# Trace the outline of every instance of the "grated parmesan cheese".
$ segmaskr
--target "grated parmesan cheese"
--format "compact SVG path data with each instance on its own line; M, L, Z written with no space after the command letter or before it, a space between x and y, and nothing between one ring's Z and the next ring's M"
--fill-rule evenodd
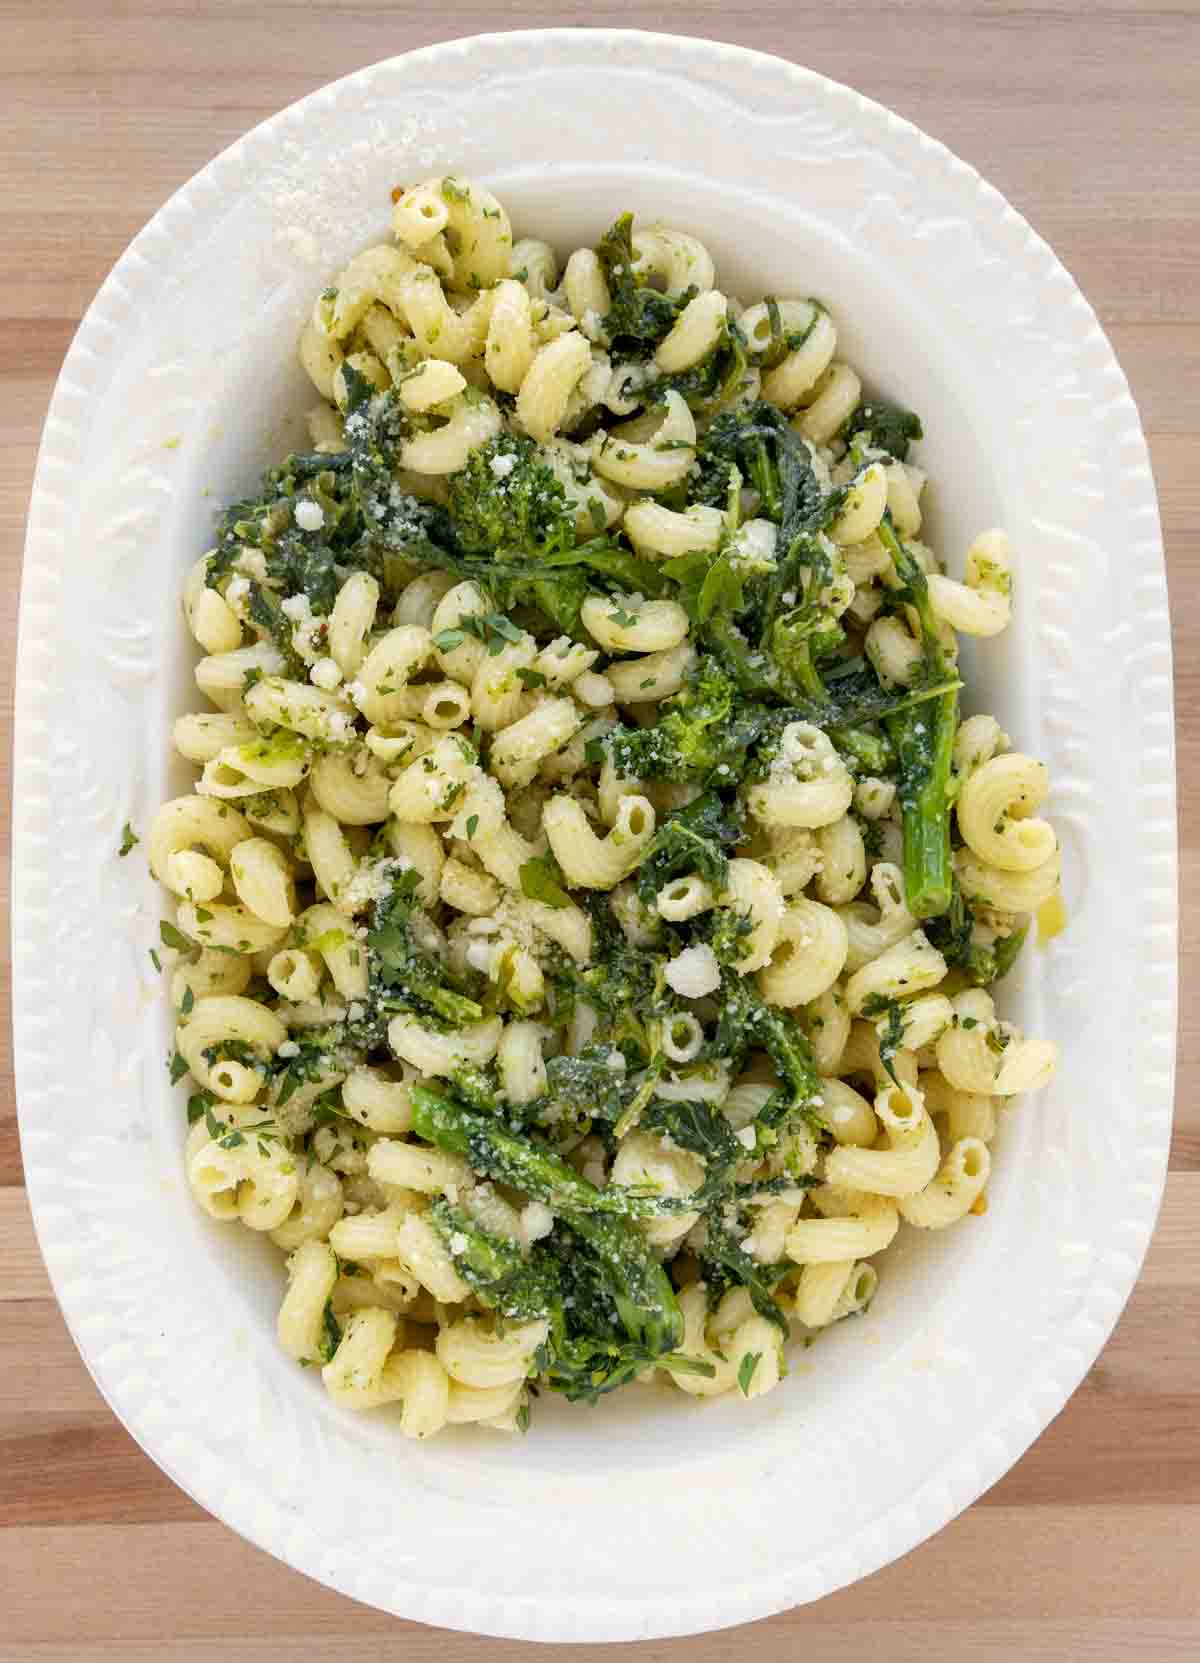
M681 997L698 998L716 990L720 984L720 972L714 952L706 942L686 948L669 961L664 972L666 981Z
M303 530L313 532L323 529L325 522L324 512L318 503L307 498L297 503L294 510L295 523Z

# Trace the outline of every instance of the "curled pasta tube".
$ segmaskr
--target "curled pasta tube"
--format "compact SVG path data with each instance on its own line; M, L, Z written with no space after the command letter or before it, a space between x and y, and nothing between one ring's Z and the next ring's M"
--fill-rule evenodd
M485 346L485 365L490 379L496 386L509 393L517 393L533 362L535 350L531 313L531 300L528 290L515 280L506 278L497 283Z
M994 1138L997 1128L996 1099L990 1094L963 1091L955 1087L938 1072L931 1069L921 1073L919 1082L929 1111L935 1122L944 1121L944 1143L952 1144L964 1138L974 1137L988 1144Z
M313 321L319 331L332 341L340 342L346 339L377 302L395 314L403 315L403 281L414 268L414 261L407 253L383 243L367 249L353 259L337 277L331 290L323 291L314 306Z
M240 900L258 918L271 925L284 928L292 922L295 906L295 892L289 861L276 845L266 838L249 838L235 847L230 866L233 883Z
M677 297L692 286L702 293L713 288L715 280L715 267L711 256L703 244L693 235L657 224L649 227L634 229L630 237L635 257L634 269L642 278L657 278L663 283L668 294Z
M283 1349L297 1361L313 1361L319 1356L324 1327L325 1308L339 1274L336 1255L326 1242L310 1241L299 1246L292 1254L287 1265L289 1284L277 1320L277 1332Z
M803 436L816 445L826 445L844 424L861 400L861 380L846 364L831 362L812 388L812 400L793 424Z
M1010 740L992 715L979 714L967 718L960 725L955 735L952 756L953 773L963 780L976 769L1009 748Z
M889 1141L888 1150L841 1146L829 1152L826 1161L826 1176L829 1183L853 1190L866 1190L874 1194L900 1197L914 1195L931 1182L938 1166L940 1152L936 1131L917 1088L902 1089L890 1083L875 1099L875 1113Z
M469 388L441 408L449 419L440 427L411 437L400 446L400 465L417 473L439 476L453 473L464 467L471 453L498 433L503 423L500 413L493 401Z
M233 904L213 900L200 907L191 902L180 903L177 915L181 931L203 947L239 953L252 953L275 948L283 940L284 928L266 923L241 903Z
M348 1001L365 996L368 983L367 959L352 925L339 910L330 903L319 903L302 913L296 924L306 952L322 960L338 993Z
M916 921L907 910L902 871L892 862L880 862L871 870L870 885L875 907L860 899L839 908L838 913L846 927L848 944L846 967L851 972L857 971L910 934L916 927Z
M468 1319L441 1328L436 1341L437 1356L450 1378L463 1385L481 1389L500 1387L525 1379L538 1348L546 1339L549 1324L543 1319L510 1327L504 1331L489 1331L476 1320Z
M284 1024L259 1001L236 995L212 995L196 1000L187 1019L180 1024L177 1034L177 1046L197 1084L228 1102L243 1104L253 1101L263 1086L263 1072L234 1058L210 1062L205 1053L230 1042L255 1054L264 1064L271 1060L288 1035Z
M403 1434L420 1440L433 1435L446 1424L450 1387L449 1380L435 1356L419 1350L392 1351L402 1338L402 1319L379 1307L369 1307L352 1313L333 1359L322 1370L322 1377L331 1397L342 1406L363 1410L389 1403L399 1404L399 1425Z
M177 751L189 761L201 765L212 760L229 747L245 744L259 737L258 730L248 718L235 714L206 712L186 714L177 719L173 728L173 743Z
M480 769L468 747L456 737L448 735L438 741L430 751L404 769L390 789L389 800L391 811L399 820L426 823L452 819L456 812L456 805L465 788L480 777Z
M559 431L567 417L572 394L580 380L593 364L590 342L580 333L572 329L539 348L521 382L516 405L517 417L528 434L540 443L549 440Z
M661 373L674 374L690 368L701 361L715 348L725 335L728 303L725 296L713 288L696 296L686 305L669 332L655 349L655 364Z
M592 594L586 597L581 606L581 619L588 632L597 643L608 652L659 653L679 646L688 635L689 621L683 606L673 600L635 600L625 596L610 597Z
M670 559L695 551L717 551L726 528L726 517L719 508L696 505L676 512L648 499L630 503L623 518L623 528L640 556L651 559Z
M709 884L695 872L667 883L655 898L655 907L661 917L672 922L682 922L699 915L715 906L715 897Z
M766 825L812 829L834 823L845 814L853 799L853 782L844 762L825 733L808 722L789 723L781 735L779 751L767 779L751 786L747 801L752 815Z
M224 886L224 871L237 844L254 835L248 821L233 808L193 794L166 802L156 813L146 840L150 867L154 876L178 895L200 903L215 898Z
M836 1072L850 1033L851 1021L841 989L836 983L810 1001L804 1014L804 1024L815 1063L819 1072L826 1077Z
M447 176L426 181L425 188L441 198L448 210L444 229L453 234L454 261L453 268L453 286L462 291L486 289L500 279L508 276L513 249L511 227L507 212L497 198L477 181L459 176Z
M797 1264L824 1263L871 1257L889 1246L899 1228L899 1215L894 1200L881 1196L827 1186L810 1192L810 1198L822 1216L817 1218L801 1218L789 1231L786 1244L788 1256Z
M1048 795L1049 777L1045 766L1020 753L1011 752L983 763L965 777L956 806L959 829L971 852L981 860L1004 870L1023 872L1042 866L1054 853L1057 843L1053 828L1047 821L1030 817Z
M843 506L830 527L829 534L835 543L849 545L861 543L877 529L887 507L888 497L888 481L883 467L877 462L871 464L854 480Z
M789 1008L809 1003L828 991L841 973L846 957L847 939L845 926L836 911L804 896L793 896L786 905L779 921L777 937L767 961L759 971L758 980L759 991L767 1002Z
M872 1104L843 1080L835 1077L822 1077L821 1084L822 1107L821 1116L839 1145L870 1149L878 1136L879 1126Z
M919 928L915 930L854 973L846 983L847 1004L852 1015L860 1015L867 1001L874 997L901 998L936 986L946 976L947 962Z
M943 1032L937 1043L937 1066L950 1085L963 1092L1001 1096L1039 1089L1053 1076L1058 1050L1051 1042L1024 1039L1019 1030L996 1021L992 998L983 989L968 989L954 997L955 1024Z
M296 1200L288 1217L270 1233L272 1241L288 1253L307 1243L323 1243L329 1232L342 1216L343 1194L341 1181L337 1174L317 1161L301 1172Z
M207 554L194 563L185 580L183 596L184 613L189 629L199 644L208 653L221 653L239 648L242 641L242 621L218 591L206 583L213 554Z
M729 1390L736 1382L736 1365L723 1346L720 1352L709 1343L706 1330L708 1313L706 1289L694 1283L680 1292L678 1301L684 1325L684 1337L678 1349L681 1355L712 1368L712 1374L672 1373L673 1383L689 1395L700 1397L717 1396Z
M238 1219L249 1228L265 1232L278 1228L290 1215L298 1193L299 1177L296 1164L286 1144L274 1137L249 1136L234 1142L235 1127L218 1139L210 1138L202 1121L191 1130L185 1159L189 1185L197 1201L211 1217L224 1221Z
M1061 853L1057 848L1040 866L1021 872L1006 870L981 860L970 849L960 849L955 856L955 868L961 888L967 896L996 911L1015 913L1033 913L1058 890L1061 873Z
M494 1424L519 1405L523 1390L523 1381L517 1380L491 1388L469 1387L451 1379L447 1410L447 1424Z
M991 1158L986 1144L978 1138L963 1138L954 1144L947 1153L935 1176L924 1189L900 1199L900 1215L910 1224L927 1229L944 1228L964 1217L972 1208L986 1187L990 1173Z
M309 317L302 330L298 344L299 361L322 398L330 403L334 401L338 376L344 356L340 347Z
M837 333L831 318L824 308L811 301L784 301L780 303L783 324L789 337L797 344L786 352L781 361L763 375L762 398L788 411L793 410L811 393L830 366L837 343ZM756 331L761 327L758 320L759 308L750 308L750 327Z
M252 977L252 964L249 957L210 950L204 950L194 960L181 962L174 971L171 981L171 997L173 1006L178 1010L185 1000L189 989L194 1001L211 994L237 994L243 992Z
M553 249L543 239L523 238L513 245L508 271L517 280L523 283L534 297L544 301L558 285L558 265Z
M861 1309L873 1294L877 1278L872 1265L851 1259L804 1265L795 1291L791 1312L799 1322L810 1328L820 1328L828 1325L844 1313L839 1309L848 1290L856 1292L855 1308Z
M548 801L543 812L543 826L555 855L568 882L577 887L606 890L613 888L638 865L643 851L655 833L655 812L647 798L635 795L622 798L615 823L605 838L597 837L578 799L557 795Z
M1004 531L993 530L980 535L968 551L963 583L958 582L934 571L927 575L929 603L935 613L962 634L986 637L1000 633L1011 619L1011 545Z
M594 441L592 454L594 470L617 483L636 489L655 491L665 489L684 477L692 463L696 438L695 420L682 395L672 389L664 397L665 411L656 431L645 439L634 439L620 426Z
M423 1025L415 1016L404 1013L393 1018L389 1024L388 1041L393 1054L428 1076L446 1077L465 1066L483 1066L495 1056L503 1026L499 1017L489 1018L443 1033Z
M427 184L420 184L403 192L394 205L391 219L393 235L410 250L416 250L442 233L448 221L448 209L444 198Z

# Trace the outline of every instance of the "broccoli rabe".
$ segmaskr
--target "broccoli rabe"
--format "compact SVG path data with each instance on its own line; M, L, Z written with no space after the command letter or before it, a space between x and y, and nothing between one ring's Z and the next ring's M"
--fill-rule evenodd
M409 1094L413 1110L413 1126L418 1135L448 1151L466 1157L475 1170L575 1218L600 1214L629 1219L655 1217L668 1208L652 1196L618 1184L601 1189L579 1174L543 1140L509 1130L500 1120L469 1108L424 1086L414 1086Z
M516 1241L487 1232L465 1209L440 1196L431 1203L427 1218L452 1255L457 1272L484 1306L516 1321L526 1321L547 1315L558 1296L553 1262L544 1254L526 1255Z
M449 509L461 547L466 553L541 558L575 547L575 508L567 502L563 485L539 455L533 440L504 430L472 451L465 466L447 480Z
M742 485L749 485L758 497L758 515L778 526L773 559L757 565L739 559L736 528L714 559L689 553L664 568L681 584L680 596L702 639L745 695L766 700L786 700L819 708L828 701L819 666L834 655L844 638L839 619L850 593L839 549L822 534L840 508L846 489L823 490L807 445L778 408L759 400L726 411L715 419L697 448L697 480L689 483L690 499L730 509L733 522L739 518Z
M929 600L924 570L885 517L877 534L890 555L901 586L896 596L913 607L919 620L922 650L922 678L927 685L953 685L927 704L888 717L886 726L899 757L899 789L904 841L904 875L907 906L915 918L924 919L944 913L951 904L953 884L950 839L951 773L953 742L958 723L958 684L952 661L943 646Z
M618 357L641 358L650 356L656 344L670 332L683 308L697 291L693 287L676 296L667 296L639 279L632 242L633 214L627 213L620 217L600 240L595 251L609 289L610 309L602 321L602 327Z
M479 976L460 978L451 972L429 943L436 936L414 898L414 872L400 874L388 893L374 903L372 921L366 940L368 952L369 998L372 1008L388 1015L409 1010L453 1028L482 1019L484 1006L470 994L478 991Z
M823 1102L820 1077L807 1041L793 1015L765 1002L750 981L731 967L723 971L716 1049L719 1053L740 1059L751 1049L765 1049L774 1065L779 1080L754 1122L757 1151L761 1154L774 1147L798 1121L807 1122L819 1136L828 1134L821 1112Z
M1010 972L1027 938L1029 924L985 944L975 940L976 918L974 909L955 878L950 903L945 913L923 925L929 941L943 954L948 966L963 971L974 984L984 986L1002 978Z
M629 1089L626 1085L626 1067L624 1057L615 1046L603 1043L588 1045L575 1054L552 1057L546 1063L547 1087L545 1097L532 1106L538 1119L552 1119L556 1126L564 1116L578 1125L590 1124L593 1118L615 1123L626 1105Z
M789 1261L774 1266L761 1264L744 1250L726 1213L737 1210L732 1204L711 1211L706 1220L704 1245L700 1255L711 1306L715 1306L726 1291L737 1286L746 1288L757 1312L778 1327L785 1338L788 1332L788 1321L774 1298L774 1288L794 1267Z
M882 400L868 400L859 404L843 426L840 437L848 443L857 436L863 436L871 447L885 451L897 460L904 461L908 455L910 443L923 437L923 428L919 415Z
M603 741L619 773L635 777L734 787L744 771L747 748L760 736L764 711L740 708L734 681L713 661L703 660L678 692L661 703L658 722L647 728L618 727Z
M550 1386L571 1398L593 1398L630 1380L642 1367L665 1361L683 1339L682 1318L671 1282L646 1242L620 1210L619 1187L598 1190L549 1152L421 1086L413 1089L414 1130L441 1147L467 1156L475 1168L548 1205L567 1227L555 1241L536 1245L526 1258L518 1245L488 1233L462 1208L440 1199L431 1205L429 1219L453 1257L457 1269L480 1302L513 1320L548 1318L549 1333L537 1361Z
M739 802L725 803L716 792L708 792L665 817L644 854L637 878L638 897L648 906L670 881L696 872L717 893L724 889L727 877L729 857L727 850L737 847L745 837L745 817Z
M561 1028L567 1026L578 1003L589 1006L597 1018L593 1042L619 1047L630 1069L650 1066L656 1057L655 1024L674 1007L664 992L664 956L630 944L618 925L606 898L588 898L584 903L592 921L593 944L590 962L580 967L569 955L557 950L547 954L544 967L553 996L554 1018Z

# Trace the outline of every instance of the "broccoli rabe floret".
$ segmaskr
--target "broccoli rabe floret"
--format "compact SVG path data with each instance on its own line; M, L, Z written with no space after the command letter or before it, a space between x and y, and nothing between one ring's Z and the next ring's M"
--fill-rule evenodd
M929 920L923 927L928 939L943 955L948 965L964 972L974 984L984 986L1002 978L1011 971L1028 935L1028 924L986 944L976 940L976 917L974 909L955 878L949 907L941 916Z
M663 702L659 720L651 728L618 728L604 740L618 771L629 776L734 787L744 770L746 750L759 735L760 723L754 711L743 717L738 709L737 688L732 678L710 659L701 661L679 692Z
M518 555L540 558L572 548L576 540L574 507L567 501L563 485L539 455L534 441L504 430L471 452L466 465L448 479L448 506L461 547L469 554Z

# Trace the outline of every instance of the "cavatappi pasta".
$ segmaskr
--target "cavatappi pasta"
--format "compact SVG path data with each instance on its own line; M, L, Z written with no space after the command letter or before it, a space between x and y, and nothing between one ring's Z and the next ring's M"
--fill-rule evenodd
M1036 910L1056 898L1061 864L1044 769L984 715L961 720L956 633L990 636L1009 622L1014 552L1000 530L979 536L952 577L921 538L925 473L909 456L918 418L865 393L826 307L804 296L735 302L694 235L625 219L560 265L547 243L514 239L505 207L479 182L446 175L396 193L390 239L357 255L316 299L299 348L316 393L310 453L290 457L226 515L184 583L184 617L202 652L195 681L212 709L179 718L175 746L199 770L193 791L161 807L145 839L151 866L178 909L163 931L178 1032L171 1077L188 1079L185 1173L197 1203L214 1218L270 1235L287 1259L278 1339L348 1409L390 1408L402 1433L423 1439L454 1423L524 1430L533 1386L588 1400L632 1380L665 1380L693 1397L762 1395L786 1376L786 1342L866 1310L899 1229L940 1229L985 1211L994 1137L1013 1097L1050 1079L1056 1051L999 1016L989 988L1010 969Z

